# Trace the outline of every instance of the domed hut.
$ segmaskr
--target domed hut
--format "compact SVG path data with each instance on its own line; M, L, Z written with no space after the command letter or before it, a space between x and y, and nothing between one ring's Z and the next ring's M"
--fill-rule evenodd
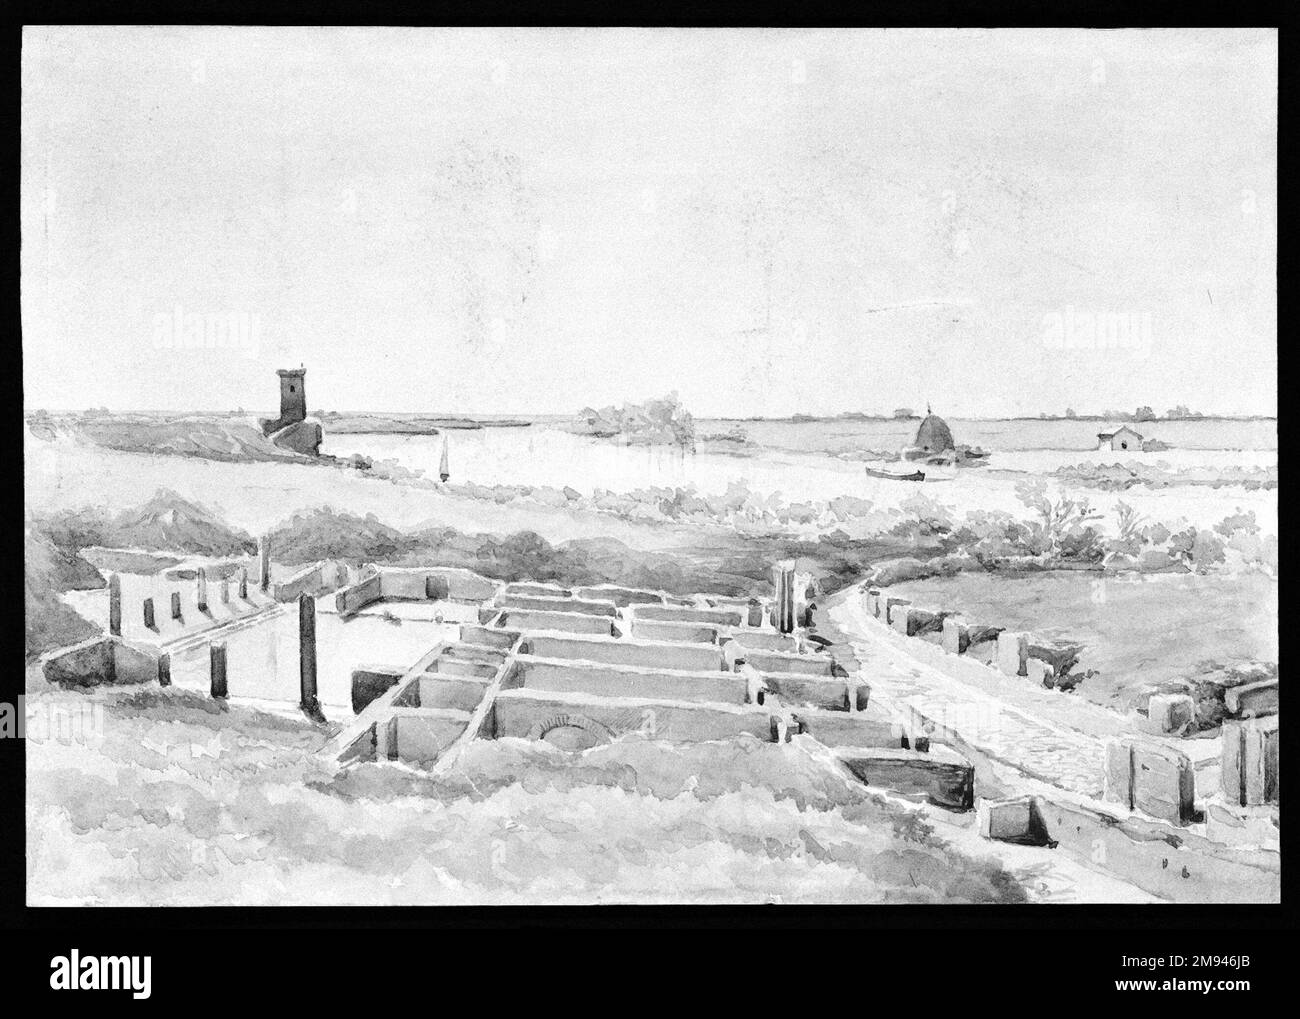
M940 453L955 449L955 443L951 430L944 420L930 412L927 407L927 415L920 424L913 446L927 453Z
M956 446L951 430L945 421L933 413L927 405L927 414L920 424L913 444L903 452L907 459L920 459L952 453Z

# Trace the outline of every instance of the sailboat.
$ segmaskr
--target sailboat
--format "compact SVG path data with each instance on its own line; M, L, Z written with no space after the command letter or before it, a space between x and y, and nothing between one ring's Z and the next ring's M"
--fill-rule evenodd
M444 437L441 454L439 473L442 482L447 482L449 478L449 470L448 443L446 437Z

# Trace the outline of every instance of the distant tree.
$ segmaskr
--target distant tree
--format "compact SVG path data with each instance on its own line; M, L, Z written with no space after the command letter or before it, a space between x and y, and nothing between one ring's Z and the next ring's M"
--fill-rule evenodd
M675 444L694 450L695 434L693 418L685 409L675 391L663 398L650 400L640 404L625 403L621 409L611 405L599 411L588 407L579 413L576 423L584 433L607 438L621 435L625 440L634 444Z
M1139 406L1135 412L1132 419L1137 422L1152 421L1156 420L1156 415L1150 406Z
M1073 419L1078 417L1075 411L1072 407L1067 407L1065 413L1065 417L1068 419Z
M1193 412L1185 405L1179 405L1167 411L1166 417L1171 420L1194 419L1204 416L1199 412Z
M893 411L893 417L896 418L903 419L915 417L914 411L910 408L902 407L904 408L898 408Z

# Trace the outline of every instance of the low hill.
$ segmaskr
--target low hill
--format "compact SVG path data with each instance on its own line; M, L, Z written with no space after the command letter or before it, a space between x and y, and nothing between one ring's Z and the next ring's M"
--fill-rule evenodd
M91 565L58 547L36 530L29 528L25 536L24 560L25 572L25 656L27 662L52 649L76 643L100 632L99 628L83 618L58 598L61 591L102 586L104 579Z
M225 461L295 461L311 462L311 458L277 446L264 436L253 417L181 416L165 418L143 415L84 414L65 418L50 419L32 425L50 436L57 431L64 431L81 440L118 451L183 456Z
M373 515L361 516L324 508L298 513L272 530L268 536L276 561L293 565L310 563L325 559L341 560L357 565L366 562L388 560L409 550L414 544L410 536L377 520Z
M185 499L173 491L160 488L149 501L137 509L125 511L111 521L100 544L111 547L141 549L152 551L175 551L219 557L254 553L257 544L246 532L231 527L205 507Z
M75 555L82 549L93 546L109 548L205 555L218 557L249 554L256 551L256 543L246 532L232 527L204 506L185 499L172 490L160 489L145 504L113 516L93 508L59 512L33 518L31 525L66 555Z

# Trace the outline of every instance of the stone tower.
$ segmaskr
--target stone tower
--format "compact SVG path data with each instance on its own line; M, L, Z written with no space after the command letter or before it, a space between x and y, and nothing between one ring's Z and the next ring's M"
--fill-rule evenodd
M304 420L307 415L305 393L305 368L283 369L276 371L280 378L280 414L279 423L281 427Z

